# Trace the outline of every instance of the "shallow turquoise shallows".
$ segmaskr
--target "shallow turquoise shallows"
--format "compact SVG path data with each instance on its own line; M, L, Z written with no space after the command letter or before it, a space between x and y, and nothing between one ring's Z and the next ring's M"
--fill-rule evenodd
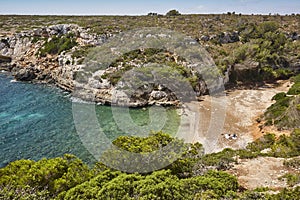
M90 153L83 144L76 129L73 117L72 106L72 101L69 94L54 87L40 84L34 84L18 82L14 82L11 77L1 73L0 78L0 167L6 166L9 162L20 159L29 159L38 160L42 158L50 158L60 156L67 153L73 154L86 162L86 163L91 164L97 160ZM119 127L116 123L116 108L112 109L108 106L96 106L95 109L97 119L106 137L112 140L121 135L130 135L130 133L126 133L126 129ZM131 118L129 123L133 123L141 128L146 127L151 123L151 117L149 117L150 109L130 109L129 112ZM178 129L180 119L173 108L166 111L167 120L162 130L171 134L175 134ZM153 119L160 121L158 113ZM127 124L123 121L123 125ZM87 129L92 128L87 126Z

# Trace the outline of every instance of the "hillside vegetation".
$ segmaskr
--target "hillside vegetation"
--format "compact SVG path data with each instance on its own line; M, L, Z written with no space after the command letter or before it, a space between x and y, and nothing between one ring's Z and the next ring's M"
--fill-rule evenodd
M300 34L299 15L282 16L276 15L265 16L259 15L244 15L230 13L219 15L168 15L132 16L0 16L0 33L4 36L13 33L58 24L77 24L82 27L89 30L90 33L108 36L114 35L124 31L137 29L147 27L157 27L169 29L188 35L200 43L209 52L222 73L225 74L228 69L232 69L230 75L231 83L243 83L248 82L255 83L289 78L295 71L299 71L300 47ZM60 53L64 50L68 50L77 45L73 40L77 35L70 35L65 37L64 41L60 41L56 38L52 38L50 42L45 43L43 48L40 51L40 55ZM73 58L80 57L78 50L84 55L88 48L80 47L75 52ZM43 36L40 38L36 37L33 41L44 40ZM143 54L145 57L154 55ZM61 44L60 48L54 47ZM129 61L127 55L126 63ZM113 78L113 82L117 79Z
M269 188L259 189L250 192L239 186L236 178L224 171L230 168L232 163L237 162L237 157L249 157L258 156L260 151L269 147L273 150L267 155L269 156L290 157L299 156L300 140L300 131L296 130L290 137L283 137L276 140L273 135L268 135L250 144L246 150L236 150L226 149L218 153L203 155L203 149L201 144L186 144L182 147L186 149L181 157L171 164L160 170L149 173L142 174L136 173L126 173L110 168L99 162L90 168L80 160L74 156L70 155L65 155L61 157L49 159L43 159L39 161L25 160L16 161L9 164L0 170L0 199L7 199L121 199L239 199L247 199L251 198L268 199L296 199L300 193L300 187L285 189L274 195L268 193ZM130 152L138 152L143 153L155 150L167 145L180 140L171 137L167 134L159 132L151 135L146 138L123 136L115 140L114 144L121 148ZM291 185L295 185L300 178L295 175L287 175L288 180ZM299 167L299 160L295 159L286 162L285 165L292 167ZM262 154L259 156L266 156Z
M287 129L291 131L291 135L282 135L278 137L274 134L268 133L250 144L244 149L233 150L228 148L216 153L207 154L200 143L188 144L163 132L152 133L146 138L122 136L112 142L119 148L110 148L103 154L105 162L111 162L115 168L107 166L101 161L89 166L73 155L38 160L20 160L12 162L0 169L0 199L194 199L299 199L300 193L299 159L300 153L300 83L299 69L300 65L300 15L282 16L241 15L231 13L220 15L185 15L172 11L166 16L153 14L146 16L0 16L0 24L1 44L11 51L8 36L17 33L15 37L38 47L37 51L27 51L46 69L43 76L38 76L39 71L33 67L21 74L24 80L53 78L51 72L59 68L56 79L63 82L65 88L73 88L72 84L65 83L66 77L73 84L73 77L81 78L76 66L83 64L91 49L97 45L98 35L108 38L125 31L145 27L159 27L173 30L188 35L204 47L210 54L224 78L228 87L255 86L284 79L290 79L293 85L287 93L279 93L273 97L274 103L259 120L266 126L275 126L279 130ZM194 73L184 64L185 60L163 49L150 49L137 49L124 54L108 66L101 75L92 77L103 84L107 83L108 87L115 86L126 71L136 68L138 72L149 73L146 68L138 67L149 62L169 65L171 69L162 69L162 72L176 71L183 76L183 80L176 80L178 85L187 80L195 89L201 78L199 74ZM253 159L259 157L286 158L285 165L298 173L288 173L281 177L289 185L285 188L259 188L252 190L243 187L236 177L228 172L241 159ZM169 144L178 145L183 153L174 161L159 170L155 170L155 163L148 160L147 166L154 168L154 172L137 172L144 164L144 160L130 160L122 151L144 154L161 150ZM43 27L58 24L77 24L93 36L85 40L94 39L91 44L80 43L85 37L75 33L43 34ZM129 161L135 164L131 173L114 169ZM24 36L24 31L42 28L37 36ZM11 63L11 57L0 55L0 63ZM169 156L170 161L178 151ZM169 160L155 160L168 163ZM27 79L23 74L32 75ZM77 27L71 30L83 30ZM20 58L21 64L25 58ZM31 57L26 65L32 61Z
M270 125L274 125L279 128L278 129L282 130L283 129L287 129L300 128L300 75L298 75L290 79L294 82L294 83L287 93L279 93L275 95L272 99L276 101L273 105L269 107L265 113L263 118L265 121L265 125L270 126Z

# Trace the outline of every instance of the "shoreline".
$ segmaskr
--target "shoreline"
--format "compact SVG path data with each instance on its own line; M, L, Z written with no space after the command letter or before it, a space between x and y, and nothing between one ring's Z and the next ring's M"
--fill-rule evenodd
M219 151L225 148L232 148L237 149L244 148L249 143L260 137L269 130L275 131L274 127L267 127L263 129L259 129L259 124L256 120L264 111L268 107L272 104L271 98L276 94L280 92L286 92L292 84L288 80L284 81L279 81L274 84L265 85L254 89L245 89L237 88L225 90L226 95L221 97L215 97L207 95L201 96L198 101L195 101L184 103L180 106L163 106L167 108L173 108L182 119L182 125L180 128L178 137L183 139L187 142L194 143L201 142L209 153ZM71 99L78 99L79 103L84 103L105 106L121 107L119 105L105 104L89 101L73 96L71 92L64 89L55 84L51 83L37 81L33 81L29 84L43 84L48 86L57 88L68 93L70 101L75 102ZM134 107L129 107L132 109L145 109L145 108L159 105L146 105L148 106ZM226 135L237 135L237 138L233 139L226 139ZM11 72L1 71L2 74L13 77ZM211 121L216 117L215 121L221 121L221 126ZM212 127L218 130L210 130ZM287 134L290 132L287 131L282 134ZM226 103L225 107L221 104Z
M202 101L198 102L192 102L188 104L189 111L188 112L188 118L193 118L195 113L199 113L194 130L195 134L191 142L194 143L199 142L203 144L205 149L207 147L209 153L221 151L222 149L227 148L240 149L245 148L248 143L251 142L265 134L270 127L266 127L260 130L256 120L256 119L260 117L264 112L273 102L271 99L276 94L280 92L287 92L291 85L289 81L279 81L278 84L261 87L257 89L247 89L245 90L241 89L230 91L226 91L227 93L223 100L218 97L204 96ZM284 134L288 134L290 132L286 131ZM210 129L214 127L214 132ZM223 103L227 105L224 107ZM223 124L217 124L223 122Z

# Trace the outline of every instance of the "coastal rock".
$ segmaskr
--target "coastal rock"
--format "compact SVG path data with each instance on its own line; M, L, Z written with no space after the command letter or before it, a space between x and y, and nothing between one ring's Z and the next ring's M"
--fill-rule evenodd
M9 37L2 37L0 41L0 55L11 58L10 66L14 66L13 73L17 80L26 81L32 81L36 80L41 82L52 83L65 90L75 92L80 97L86 100L90 100L107 104L112 104L124 106L136 107L156 104L157 105L177 105L179 100L184 101L186 97L195 97L208 93L206 82L199 79L197 84L194 85L195 92L181 90L182 84L175 80L168 82L171 89L169 90L161 84L154 81L146 84L142 81L135 82L131 77L144 77L138 72L133 72L127 77L123 76L124 80L120 80L116 86L111 83L111 79L103 77L103 73L110 74L120 70L120 66L110 67L104 70L93 71L86 79L78 72L85 67L83 58L87 55L81 55L88 47L101 45L112 35L106 34L99 35L93 34L88 30L73 24L59 24L33 30L25 31L13 35ZM52 55L48 54L43 57L39 56L39 51L45 43L55 36L62 37L66 35L76 40L77 45L71 49L62 52L58 55ZM237 31L229 33L225 32L218 35L206 35L201 37L201 41L216 40L225 43L237 42L240 39ZM141 68L142 64L134 61L129 61L128 64L137 68ZM182 64L192 70L192 74L197 73L187 64L177 63ZM176 56L172 56L176 63L179 62ZM217 85L224 80L218 80ZM239 70L239 65L234 67ZM147 37L153 37L150 33ZM114 92L116 88L120 92ZM176 94L170 90L179 92ZM127 88L131 89L131 91L125 89Z
M3 63L10 63L12 61L11 57L0 55L0 64Z
M50 82L55 82L58 86L70 91L74 90L73 84L77 70L81 69L81 64L79 64L79 60L83 58L73 58L73 52L81 47L88 45L91 46L95 46L101 44L107 40L106 35L90 34L88 30L73 24L60 24L21 32L8 37L0 37L0 55L11 58L9 66L17 66L14 71L17 80L32 81L32 79L49 83ZM45 57L38 57L37 54L45 42L45 40L55 36L60 37L69 34L76 39L78 46L68 52L63 52L59 55L48 55ZM7 67L2 64L2 68L9 70Z
M34 68L30 67L26 68L21 68L20 70L16 70L14 73L15 79L21 81L30 81L34 80L37 76L36 74L36 70Z

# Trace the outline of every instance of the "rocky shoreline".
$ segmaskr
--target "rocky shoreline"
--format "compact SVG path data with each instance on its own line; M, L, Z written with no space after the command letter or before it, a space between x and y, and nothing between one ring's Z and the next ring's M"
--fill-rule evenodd
M150 87L154 87L157 89L136 90L135 94L129 98L122 92L115 92L115 86L107 80L100 78L106 72L117 71L113 68L105 70L99 70L97 74L92 76L88 83L88 88L82 90L81 86L74 88L77 83L76 78L77 72L84 67L84 63L85 55L74 55L76 51L81 53L81 49L88 47L95 47L104 43L111 35L101 35L91 34L90 30L82 28L76 25L68 24L61 24L19 33L17 33L9 37L1 38L0 45L0 69L11 72L15 79L19 81L37 82L42 83L53 84L67 91L71 92L78 97L82 99L99 103L112 105L136 107L140 107L152 105L177 106L180 104L174 93L161 85L154 84ZM45 56L39 56L40 51L47 42L56 37L65 37L70 34L76 40L77 45L68 51L64 51L58 54L48 54ZM97 75L98 80L94 79Z
M161 84L152 83L136 89L135 93L128 98L124 92L116 92L116 85L114 85L108 80L102 77L108 73L112 74L121 68L121 66L113 67L93 73L91 77L86 81L88 88L83 87L77 80L79 75L78 72L84 67L85 49L99 46L105 43L109 38L115 36L108 34L98 35L93 33L89 30L72 24L60 24L13 34L12 36L0 38L0 69L11 72L15 79L21 81L37 82L53 84L67 91L72 92L79 98L104 104L135 107L140 107L152 105L174 106L180 106L180 101L173 92ZM55 38L66 38L71 37L78 44L66 51L63 51L56 54L48 54L41 56L41 49L45 48L45 44L50 42ZM249 60L247 66L240 64L233 66L229 66L221 81L222 85L228 83L231 75L242 77L252 72L258 72L259 63ZM222 34L217 37L224 43L239 42L239 37L238 32ZM208 93L208 88L203 80L200 78L196 84L196 96L204 95ZM199 40L206 41L217 38L211 36L202 36ZM293 39L299 39L298 35L293 34ZM170 58L176 60L176 55Z

